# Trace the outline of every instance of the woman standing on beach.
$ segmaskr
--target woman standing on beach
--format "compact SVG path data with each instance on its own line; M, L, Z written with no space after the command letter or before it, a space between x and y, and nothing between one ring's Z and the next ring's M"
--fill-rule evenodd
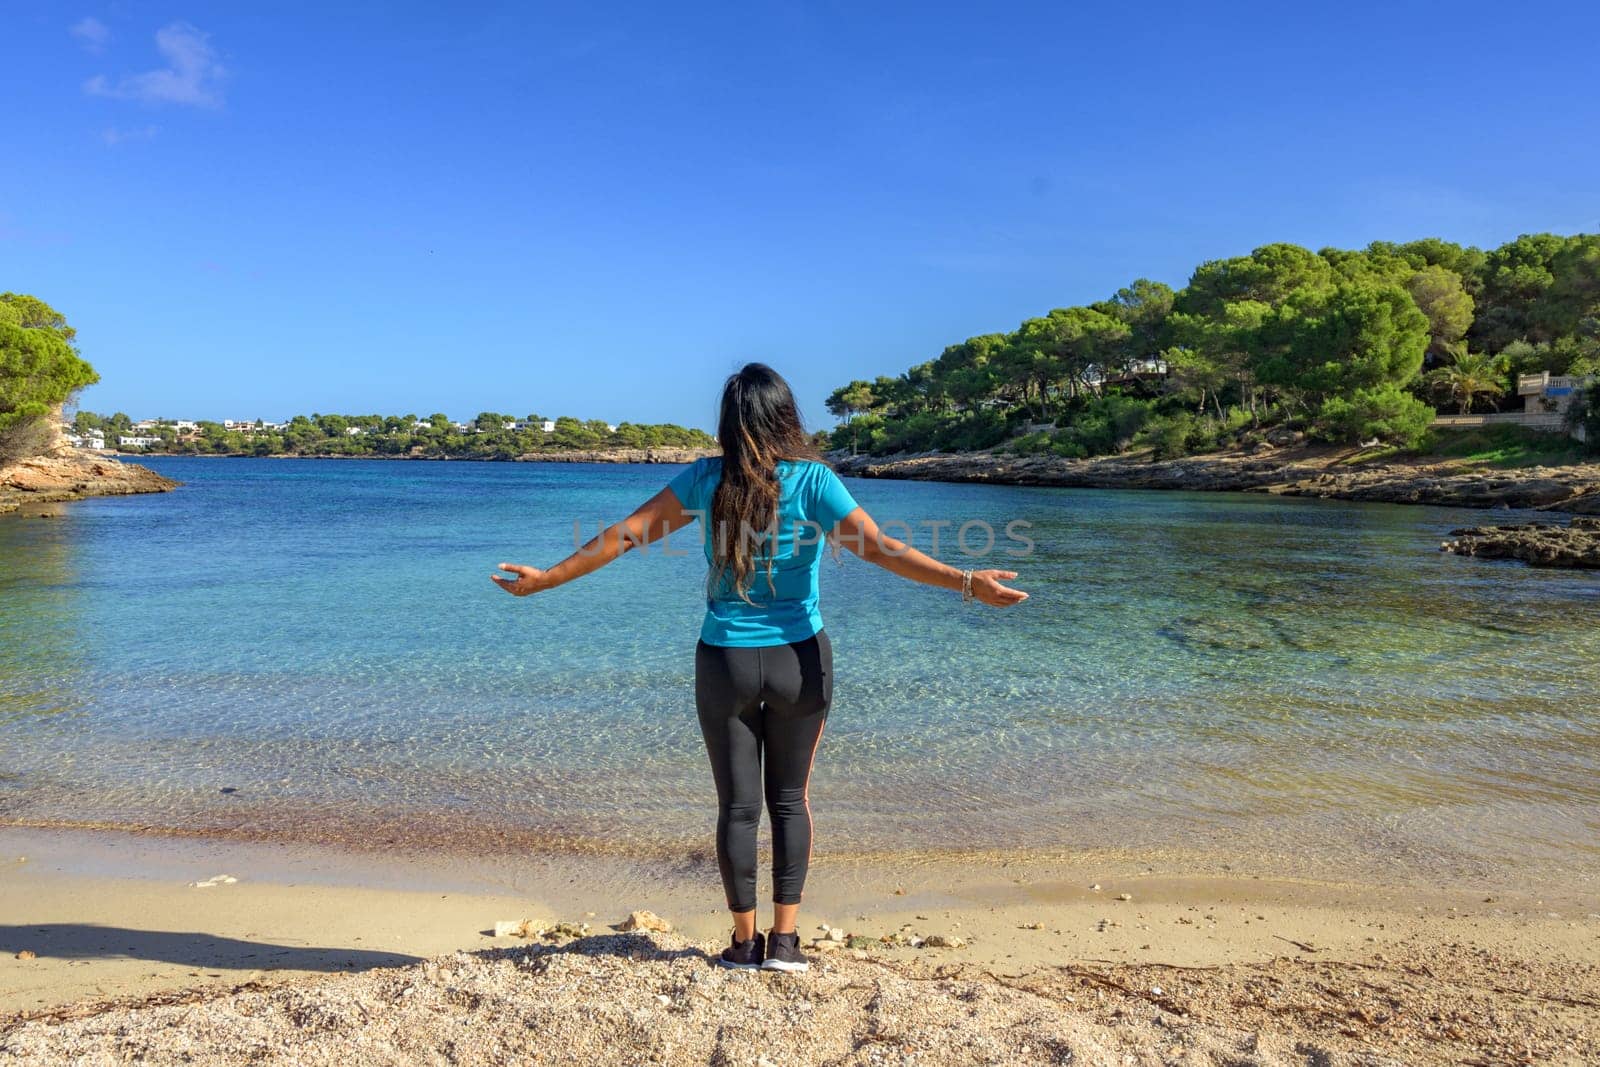
M831 701L833 676L831 650L818 607L818 574L824 534L897 575L1003 608L1026 600L1027 594L1001 584L1017 574L998 570L957 570L883 534L807 439L790 387L772 368L752 362L726 380L721 401L718 438L724 454L693 463L637 510L549 570L502 562L492 580L517 597L548 590L594 572L636 545L652 542L700 518L708 567L706 611L696 652L696 705L718 795L717 857L735 931L720 961L728 967L802 971L809 965L799 946L797 916L811 852L810 774ZM756 930L756 837L763 800L771 816L773 847L774 917L767 939Z

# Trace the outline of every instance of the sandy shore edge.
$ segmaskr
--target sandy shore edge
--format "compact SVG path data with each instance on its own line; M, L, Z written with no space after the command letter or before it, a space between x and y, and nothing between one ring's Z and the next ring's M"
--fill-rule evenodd
M1125 873L1093 883L1097 866L933 864L910 872L881 864L825 864L808 891L802 926L809 939L826 922L858 939L819 952L810 977L727 976L709 962L727 934L715 886L630 864L574 859L466 866L414 858L361 859L282 848L166 844L108 835L0 832L0 1060L46 1063L142 1056L163 1063L188 1055L223 1064L255 1057L331 1063L354 1042L373 1051L371 1062L410 1062L450 1055L467 1062L511 1062L537 1052L553 1063L639 1062L914 1063L1184 1063L1593 1062L1600 1048L1600 909L1591 901L1279 880ZM590 926L586 937L525 940L492 936L495 922L525 918ZM673 923L668 934L625 935L614 929L634 909L649 909ZM961 940L957 948L915 948L892 941L896 932ZM778 1017L798 1026L794 1045L772 1044L764 1035Z

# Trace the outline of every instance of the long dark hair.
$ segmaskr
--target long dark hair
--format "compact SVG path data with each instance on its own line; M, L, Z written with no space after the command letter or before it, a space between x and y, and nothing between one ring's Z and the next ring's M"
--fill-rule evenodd
M763 363L750 363L728 378L723 389L717 435L723 454L721 480L713 495L710 519L714 533L712 586L727 582L742 600L749 602L748 586L759 564L763 567L771 590L772 551L780 489L777 465L781 460L821 460L818 451L807 436L792 391L781 375Z

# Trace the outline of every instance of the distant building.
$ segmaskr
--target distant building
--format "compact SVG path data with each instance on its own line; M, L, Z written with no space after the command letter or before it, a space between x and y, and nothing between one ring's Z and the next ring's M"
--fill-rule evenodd
M161 443L162 439L156 436L120 435L117 440L119 448L143 448Z
M351 436L359 436L364 435L365 431L362 427L354 426L348 426L345 430L346 435Z
M63 434L65 440L74 447L101 450L105 449L105 438L102 430L92 430L82 434L68 431Z
M617 427L615 424L611 424L607 423L606 426L607 432L611 433L615 433L617 431Z
M1553 414L1563 418L1576 399L1585 379L1569 375L1552 375L1547 372L1537 374L1520 376L1518 380L1518 393L1524 398L1524 412L1530 414Z
M1572 376L1552 375L1547 372L1518 376L1517 391L1523 399L1523 410L1488 414L1440 415L1434 421L1433 426L1448 428L1462 428L1505 423L1547 432L1562 433L1569 431L1568 416L1577 398L1589 379ZM1574 433L1582 440L1583 434L1580 426Z
M552 420L544 420L541 425L542 432L549 433L554 432L556 428L556 423Z
M1109 369L1091 365L1085 376L1086 383L1092 386L1102 386L1108 384L1131 384L1142 380L1166 377L1170 371L1169 362L1156 358L1145 358L1131 361L1123 366Z

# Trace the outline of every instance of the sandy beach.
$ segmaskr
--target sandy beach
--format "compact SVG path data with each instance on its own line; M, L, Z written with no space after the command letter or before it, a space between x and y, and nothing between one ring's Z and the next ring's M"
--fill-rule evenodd
M489 858L376 855L126 834L9 830L1 834L0 1059L16 1062L336 1061L360 1046L364 1062L733 1063L1586 1063L1600 1055L1600 913L1592 897L1362 886L1301 879L1183 875L1170 859L1119 856L893 864L855 860L820 865L801 917L808 940L835 926L849 939L815 949L809 977L726 975L709 962L726 937L726 919L708 873L603 857ZM495 923L525 919L542 928L563 921L582 936L494 937ZM663 916L671 932L622 934L617 929L635 909Z

